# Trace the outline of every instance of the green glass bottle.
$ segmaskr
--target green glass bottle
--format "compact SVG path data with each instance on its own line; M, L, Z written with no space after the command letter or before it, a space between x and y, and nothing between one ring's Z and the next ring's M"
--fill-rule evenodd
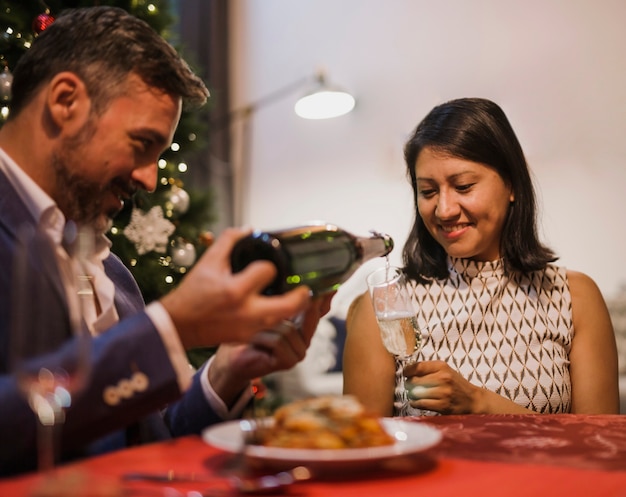
M268 295L281 294L299 285L308 285L315 294L337 290L362 264L371 259L389 254L394 246L392 238L385 234L374 232L368 237L359 237L328 223L318 223L271 232L257 231L239 241L235 246L231 255L232 272L238 272L254 260L268 260L274 263L278 271L277 277L263 292Z

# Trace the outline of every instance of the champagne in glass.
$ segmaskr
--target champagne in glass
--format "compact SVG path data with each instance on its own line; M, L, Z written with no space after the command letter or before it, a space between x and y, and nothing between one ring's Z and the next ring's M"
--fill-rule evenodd
M411 297L406 278L399 268L387 266L374 271L366 278L376 317L381 333L382 342L388 352L392 354L403 368L408 364L416 360L421 346L421 332L418 327L416 316L412 303ZM408 406L408 397L401 408L401 414L406 413Z
M413 313L397 312L392 312L384 315L377 316L377 321L379 325L384 346L393 355L400 358L407 363L414 362L421 346L421 335L418 329L416 317Z

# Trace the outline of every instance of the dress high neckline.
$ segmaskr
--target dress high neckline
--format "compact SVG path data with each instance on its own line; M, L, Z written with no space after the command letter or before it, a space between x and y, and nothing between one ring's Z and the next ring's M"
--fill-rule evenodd
M457 273L463 277L474 278L478 277L483 278L487 278L495 276L502 276L504 273L504 263L502 259L498 259L493 261L476 261L462 258L448 257L448 264L449 270Z

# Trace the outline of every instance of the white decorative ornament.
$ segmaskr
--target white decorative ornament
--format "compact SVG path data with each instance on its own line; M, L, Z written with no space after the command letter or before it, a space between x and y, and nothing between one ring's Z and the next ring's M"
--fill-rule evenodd
M134 244L139 256L151 251L162 253L166 253L169 236L175 231L175 224L164 218L163 209L159 206L154 206L147 212L137 208L133 208L129 224L124 228L123 233Z
M188 268L194 264L196 260L196 250L193 244L179 237L171 248L170 253L172 261L176 266Z
M179 187L174 185L168 195L165 204L168 217L175 216L179 216L187 212L190 202L190 197L187 191Z

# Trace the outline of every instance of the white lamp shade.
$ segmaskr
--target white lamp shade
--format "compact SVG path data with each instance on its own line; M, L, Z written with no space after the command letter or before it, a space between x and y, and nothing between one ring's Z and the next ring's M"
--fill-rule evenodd
M298 116L307 119L326 119L341 116L351 111L355 105L355 98L347 92L324 89L302 97L295 103L295 111Z

